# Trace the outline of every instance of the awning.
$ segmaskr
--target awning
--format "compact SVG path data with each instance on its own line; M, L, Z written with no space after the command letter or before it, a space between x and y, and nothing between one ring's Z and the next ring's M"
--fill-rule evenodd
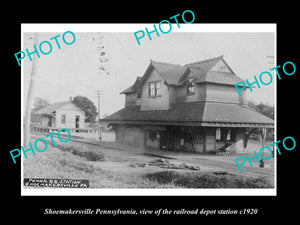
M173 109L169 110L153 110L141 111L139 106L136 105L132 106L128 106L109 116L99 121L107 122L113 124L149 125L186 126L220 127L267 127L269 128L274 127L274 121L271 119L245 105L220 102L195 102L191 103L183 103L174 105Z

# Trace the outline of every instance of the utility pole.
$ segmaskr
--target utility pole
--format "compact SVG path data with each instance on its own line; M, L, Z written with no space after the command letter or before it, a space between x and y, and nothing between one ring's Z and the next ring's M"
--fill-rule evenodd
M37 66L37 59L35 53L33 56L32 62L32 66L31 70L30 77L29 76L30 81L27 94L26 101L25 115L24 134L24 139L23 146L27 145L30 141L30 131L31 113L31 109L33 98L33 92L35 84L36 77L37 73L36 74ZM30 37L31 40L32 38L35 46L38 41L38 36L35 32L32 37Z
M99 138L101 141L101 137L100 122L100 98L104 96L103 95L102 90L96 90L96 94L98 95L96 95L98 102L98 132Z
M50 105L48 103L48 99L46 95L45 98L46 106Z
M267 55L266 57L269 59L268 64L272 64L273 66L274 62L274 56L272 55Z

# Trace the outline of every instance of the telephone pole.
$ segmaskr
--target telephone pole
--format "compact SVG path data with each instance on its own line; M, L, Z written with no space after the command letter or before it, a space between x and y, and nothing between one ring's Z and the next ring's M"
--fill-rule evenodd
M50 105L48 103L48 98L49 97L45 96L45 97L46 106Z
M272 55L268 55L265 57L267 57L269 61L268 60L268 64L272 64L273 66L274 62L274 56Z
M96 95L98 102L98 131L99 137L101 140L101 136L100 123L100 98L104 96L103 95L102 90L94 90L96 91Z

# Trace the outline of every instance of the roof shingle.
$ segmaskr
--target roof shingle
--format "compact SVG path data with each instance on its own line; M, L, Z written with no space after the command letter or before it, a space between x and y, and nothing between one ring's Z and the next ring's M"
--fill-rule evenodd
M65 105L71 102L69 101L62 101L64 102L60 102L54 103L46 107L41 109L34 113L37 114L50 114L54 111L55 111Z
M200 82L206 82L217 83L221 84L234 85L239 82L245 81L233 73L211 73L207 76L207 72L222 59L227 66L229 65L223 60L223 55L220 56L192 63L182 66L178 64L174 64L155 61L151 60L150 66L151 64L158 72L166 82L167 84L172 85L181 85L182 81L188 70L191 71L194 76L194 81L199 83ZM135 92L138 88L143 82L147 73L145 73L143 78L138 78L133 85L121 92L121 94L125 94Z
M126 121L140 122L144 121L165 123L170 122L176 123L177 122L204 122L211 123L209 122L226 123L231 123L233 124L238 123L253 124L259 124L273 126L274 122L273 120L244 105L230 103L220 102L214 102L202 101L204 102L183 103L175 104L173 110L162 110L140 111L140 106L136 105L128 106L109 116L101 120L106 122L117 123L121 121L126 124Z

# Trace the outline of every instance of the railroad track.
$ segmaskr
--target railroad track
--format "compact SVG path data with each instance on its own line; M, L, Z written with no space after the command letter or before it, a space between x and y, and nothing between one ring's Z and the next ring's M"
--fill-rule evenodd
M105 147L105 146L100 144L100 141L98 144L93 142L84 141L80 140L82 138L75 138L71 136L71 139L68 141L72 141L74 142L87 144L97 146ZM41 132L37 133L31 133L31 135L37 136L39 137L48 135L49 133L44 132ZM61 137L65 137L68 135L62 134L60 134ZM58 139L57 137L53 136L53 138Z

